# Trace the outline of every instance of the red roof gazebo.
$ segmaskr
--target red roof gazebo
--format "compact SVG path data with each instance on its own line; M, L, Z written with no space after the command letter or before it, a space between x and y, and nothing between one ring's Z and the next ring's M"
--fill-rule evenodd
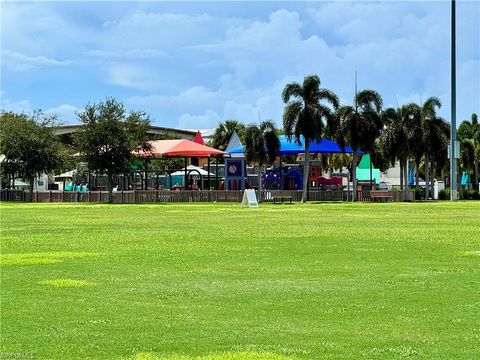
M140 157L208 157L216 155L224 155L226 152L189 140L181 139L179 140L158 140L149 142L151 149L148 151L141 151L136 154Z
M176 157L185 157L185 189L188 181L187 158L192 157L198 158L199 157L208 158L208 182L210 185L210 157L213 156L223 155L227 154L226 152L195 142L195 140L199 141L200 139L203 143L203 140L198 132L199 137L193 141L183 139L175 140L160 140L150 141L150 150L146 151L141 150L136 153L137 156L141 158L153 158Z

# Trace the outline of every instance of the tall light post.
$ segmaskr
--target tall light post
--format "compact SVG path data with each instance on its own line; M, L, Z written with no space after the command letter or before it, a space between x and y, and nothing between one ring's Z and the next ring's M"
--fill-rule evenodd
M456 18L455 14L456 6L455 0L452 0L451 5L451 121L450 144L450 177L451 197L451 201L457 201L457 173L455 144L456 142Z

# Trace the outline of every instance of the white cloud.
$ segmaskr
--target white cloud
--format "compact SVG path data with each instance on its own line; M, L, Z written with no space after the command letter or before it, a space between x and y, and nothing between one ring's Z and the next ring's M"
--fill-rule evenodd
M59 60L45 56L41 55L37 56L30 56L16 52L8 50L2 50L1 54L2 60L3 65L7 68L13 71L30 71L41 67L50 66L62 66L69 65L73 62L69 60Z
M108 76L106 82L113 85L117 85L123 87L138 89L145 89L150 87L155 84L155 75L151 73L147 70L142 68L142 67L127 63L116 63L107 65L106 70L108 72Z
M212 124L218 124L222 120L220 116L215 112L209 109L207 109L204 114L198 115L193 115L189 113L183 114L180 117L178 121L178 127L184 129L198 129L207 128L212 126Z
M354 74L358 70L359 88L374 88L383 95L385 104L395 105L394 93L400 102L419 101L419 97L438 96L445 102L440 113L449 119L449 2L345 2L308 2L308 7L282 3L261 4L257 13L254 3L249 5L252 11L237 12L233 10L208 12L208 5L196 12L183 3L175 13L175 5L124 3L107 12L98 9L105 5L96 3L89 8L76 4L82 11L71 17L70 4L40 3L6 4L2 20L5 55L5 89L25 87L17 92L19 99L28 98L34 104L49 103L62 91L61 103L75 104L86 100L69 88L77 73L92 79L92 101L97 101L106 94L125 99L127 106L147 110L156 123L168 125L201 123L203 127L215 126L219 120L234 118L246 122L257 121L259 112L262 119L274 119L280 126L283 107L280 94L287 81L302 81L304 75L316 73L322 78L322 86L333 89L344 102L352 102ZM480 40L478 32L479 3L459 1L457 12L462 21L458 22L458 104L459 118L478 110ZM46 69L62 67L72 72L62 71L62 78L55 78L54 72L49 72L55 86L49 87L41 77L46 72L24 73L37 68ZM28 93L30 83L46 84L42 92ZM269 13L263 11L268 7L273 10ZM278 8L284 6L297 11ZM16 76L24 76L21 83Z
M119 58L126 59L150 59L163 58L168 56L165 52L157 49L129 49L122 51L108 51L104 50L94 49L86 52L87 55L96 57L110 59L108 58L119 59Z
M18 101L12 101L4 96L6 93L2 93L1 103L0 108L3 110L18 113L32 114L34 110L40 109L45 111L43 112L46 114L58 115L58 120L62 123L78 123L77 116L76 118L75 112L81 109L73 105L67 104L62 104L58 106L46 109L42 109L33 105L29 99L25 99Z
M13 101L9 99L4 97L4 94L2 94L1 102L1 106L0 106L2 110L9 111L17 113L23 113L27 114L32 112L33 108L29 100L25 99L17 101Z

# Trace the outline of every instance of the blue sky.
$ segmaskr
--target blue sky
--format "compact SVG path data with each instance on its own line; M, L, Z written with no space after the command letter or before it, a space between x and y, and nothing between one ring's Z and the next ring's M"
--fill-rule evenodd
M418 103L430 96L438 96L443 104L440 114L448 120L450 116L450 1L304 2L130 2L116 1L88 2L84 1L20 2L2 1L1 6L1 108L25 113L37 108L58 114L64 123L78 123L74 112L90 102L97 102L111 95L122 100L129 109L147 111L154 125L194 129L214 127L222 120L235 119L248 123L271 118L281 126L282 110L281 91L287 82L302 81L304 75L315 73L320 76L323 86L335 91L343 103L351 103L354 93L354 75L357 70L359 89L370 88L380 91L386 106L395 106L395 98L401 104L413 101ZM480 113L480 1L457 1L457 118L469 119L472 112Z

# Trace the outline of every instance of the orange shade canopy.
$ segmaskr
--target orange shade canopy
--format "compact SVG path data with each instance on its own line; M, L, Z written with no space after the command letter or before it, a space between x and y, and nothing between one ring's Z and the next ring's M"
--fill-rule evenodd
M227 153L220 150L188 140L182 139L178 140L162 140L150 141L151 149L148 151L141 151L137 152L137 156L142 157L160 157L169 156L202 157L208 157L214 155L222 155Z

